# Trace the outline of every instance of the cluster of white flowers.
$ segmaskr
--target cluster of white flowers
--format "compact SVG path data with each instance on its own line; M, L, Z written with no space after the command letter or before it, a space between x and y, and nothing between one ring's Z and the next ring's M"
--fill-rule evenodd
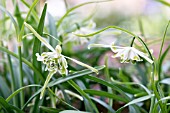
M66 74L67 76L68 72L67 67L68 67L67 62L63 55L61 54L62 50L60 46L61 45L57 45L55 49L55 52L43 52L40 56L39 53L36 53L37 59L38 61L42 61L46 66L46 69L44 70L48 71L46 70L50 71L59 72L61 74Z

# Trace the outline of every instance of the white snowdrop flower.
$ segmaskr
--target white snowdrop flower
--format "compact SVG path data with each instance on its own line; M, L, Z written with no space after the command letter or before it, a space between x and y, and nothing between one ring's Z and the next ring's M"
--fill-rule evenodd
M148 62L152 64L154 62L149 58L148 58L147 54L144 53L138 50L133 47L127 47L115 46L113 42L111 45L95 44L88 45L90 46L88 48L90 49L92 47L100 47L111 48L111 49L115 54L115 55L111 57L115 58L120 57L121 61L121 63L127 63L131 62L134 63L136 61L143 61L142 57L143 58L148 61Z
M38 61L42 61L46 66L46 69L44 70L59 72L61 74L66 74L67 76L68 72L67 67L68 67L67 62L63 55L61 55L61 50L62 52L60 45L57 45L55 51L51 52L43 52L40 56L39 53L36 53L37 59Z

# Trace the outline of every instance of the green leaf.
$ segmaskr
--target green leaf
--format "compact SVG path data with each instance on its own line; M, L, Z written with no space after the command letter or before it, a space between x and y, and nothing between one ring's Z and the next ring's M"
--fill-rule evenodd
M14 113L14 109L17 113L25 113L18 108L10 104L8 104L6 100L0 96L0 106L6 110L4 111L7 111L9 113Z
M22 110L26 109L24 108L30 103L28 102L32 102L30 101L35 98L41 91L41 89L40 89L30 97L27 102L23 105Z
M122 107L117 110L117 112L119 112L124 108L130 105L138 103L149 99L154 96L156 95L152 94L149 94L151 95L144 96L133 100L126 104Z
M32 14L33 17L36 21L37 23L39 19L38 15L34 9L32 9L32 12L33 16ZM31 7L25 0L21 0L21 1L26 7L30 8Z
M160 58L159 65L159 74L161 74L162 70L162 65L164 60L168 53L170 49L170 45L169 45L164 52Z
M65 77L62 77L49 83L47 87L51 87L55 85L59 84L63 82L65 82L69 80L77 78L85 75L93 73L94 72L89 69L84 69L86 70L78 71ZM102 70L105 66L103 65L104 66L101 66L93 67L98 70Z
M138 85L144 89L148 94L151 94L150 90L143 85L143 84L131 82L122 82L116 81L112 79L111 79L115 84L119 84L132 85Z
M33 9L39 1L40 0L34 0L34 1L30 7L26 17L24 20L25 23L28 19L28 18L30 15ZM23 23L19 34L18 41L19 42L23 41L22 40L22 37L24 33L24 25Z
M163 47L164 46L164 42L166 37L167 31L170 23L170 19L169 21L164 32L164 36L163 36L161 45L158 59L158 76L160 81L161 79L161 73L162 69L160 68L162 68L162 64L163 60L161 60ZM166 52L166 51L165 50L165 52Z
M19 9L18 3L16 3L15 8L15 16L17 20L20 30L22 26L22 25L24 21L24 20L21 15L21 13Z
M7 98L10 94L11 93L10 88L5 80L2 76L1 74L0 77L0 91L2 95L0 96L4 96L2 97Z
M170 78L166 78L162 80L161 79L160 83L170 85Z
M41 42L36 38L34 38L33 51L32 55L33 59L33 66L36 67L41 73L41 62L37 61L36 53L40 53L41 47ZM41 36L43 33L43 31L45 19L46 14L47 4L45 4L44 7L40 20L38 25L37 34L38 32ZM35 72L34 75L34 82L37 83L39 82L37 77Z
M0 4L0 10L7 14L10 18L12 22L14 25L17 37L18 37L19 31L19 27L13 16L2 6Z
M83 91L87 93L88 93L88 94L100 96L111 98L113 98L115 100L125 102L129 102L127 100L113 93L109 93L104 91L99 91L90 89L86 89L86 90Z
M9 104L6 102L4 98L0 96L0 105L9 113L14 113L14 112L11 108Z
M31 87L42 87L39 85L29 85L22 87L17 90L10 95L6 100L8 102L15 96L19 93L26 88Z
M97 98L91 97L90 96L91 99L100 104L110 111L111 113L115 113L115 110L112 109L112 106L109 106L108 104L101 100Z
M62 110L60 110L53 108L42 106L40 106L40 109L45 112L50 113L58 113Z
M65 110L58 113L91 113L89 112L77 111L73 110Z
M96 82L106 86L109 87L110 87L115 90L117 91L125 97L122 97L128 100L130 100L130 98L124 93L126 92L124 92L119 88L117 86L110 83L106 81L101 79L94 76L91 76L89 75L84 77L88 79Z
M22 58L22 61L27 65L35 72L36 72L37 76L39 76L39 78L43 81L45 81L42 75L32 64L33 63L31 63L27 60L24 58ZM13 52L8 50L8 49L5 48L0 46L0 51L2 51L10 55L11 55L16 58L19 59L19 56Z

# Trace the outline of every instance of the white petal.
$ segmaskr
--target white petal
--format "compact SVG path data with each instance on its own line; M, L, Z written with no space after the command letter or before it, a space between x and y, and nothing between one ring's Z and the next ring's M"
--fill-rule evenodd
M62 50L60 45L57 45L55 49L57 53L61 54Z
M37 61L43 61L44 59L44 57L39 55L39 53L36 53L37 59Z
M152 64L154 62L152 60L145 55L146 54L134 48L133 49L138 55L142 57L150 63Z

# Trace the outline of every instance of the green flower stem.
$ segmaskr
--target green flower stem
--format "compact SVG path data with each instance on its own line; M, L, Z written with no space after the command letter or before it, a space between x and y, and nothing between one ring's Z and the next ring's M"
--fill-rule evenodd
M37 76L39 76L43 83L45 80L42 75L32 64L33 63L31 63L25 59L23 58L22 57L22 61L28 66L35 72L36 72ZM3 47L0 46L0 51L4 52L10 55L11 55L16 58L19 59L19 56L16 54Z
M52 77L56 72L55 71L51 71L51 73L50 71L47 77L43 87L40 95L40 99L42 99L42 97L43 97L47 86L49 82Z
M7 55L9 66L9 70L11 77L11 88L12 92L14 92L16 87L15 82L14 72L13 71L11 59L10 55ZM15 96L13 99L13 102L14 106L17 106L17 100Z
M132 47L134 43L135 37L133 37L133 38L130 45Z
M23 85L23 76L22 63L22 57L21 46L18 46L18 50L19 60L19 68L20 76L19 80L20 78L19 85L21 88ZM20 98L21 104L20 102L21 106L21 108L24 104L24 99L25 101L24 97L24 93L22 90L20 94Z

